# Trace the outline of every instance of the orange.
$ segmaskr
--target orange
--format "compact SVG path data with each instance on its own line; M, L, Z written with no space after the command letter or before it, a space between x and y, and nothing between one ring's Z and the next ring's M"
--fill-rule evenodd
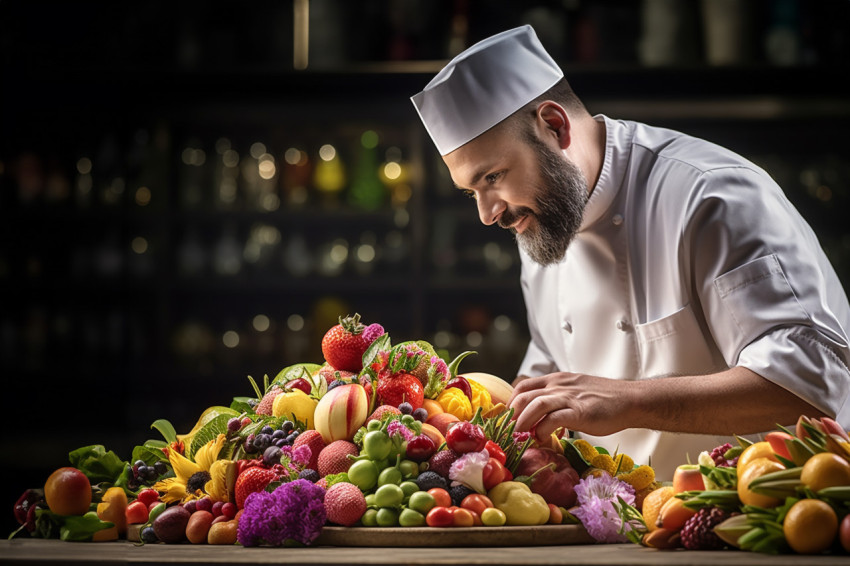
M659 517L661 508L674 494L673 488L669 486L663 486L652 491L644 498L642 506L642 514L648 530L651 532L658 528L657 521Z
M696 514L696 511L685 507L685 500L677 497L670 497L664 504L659 511L658 526L663 529L667 529L674 531L681 529L688 520Z
M89 479L78 469L71 467L64 467L56 470L48 477L44 487L45 500L50 510L58 515L82 515L89 511L92 498L92 489Z
M752 444L743 450L739 457L736 467L739 480L745 470L753 460L760 458L766 458L775 462L779 462L769 442L765 441L760 441Z
M740 471L737 488L739 497L742 503L748 505L753 505L766 508L776 507L781 501L777 498L768 496L751 491L749 485L753 480L766 474L785 469L783 465L776 461L763 457L753 459L749 464L741 475Z
M801 482L812 490L816 492L827 487L850 485L850 464L842 457L830 452L816 454L807 460L802 469L800 478Z
M799 554L817 554L831 547L838 533L838 520L835 512L830 505L823 501L815 499L802 499L793 505L789 510L783 522L783 534L790 547Z

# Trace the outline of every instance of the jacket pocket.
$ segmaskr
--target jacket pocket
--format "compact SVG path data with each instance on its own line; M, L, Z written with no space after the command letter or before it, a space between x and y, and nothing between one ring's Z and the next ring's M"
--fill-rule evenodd
M678 375L698 375L718 371L720 365L712 354L712 350L705 340L690 305L686 305L670 315L644 324L636 325L635 329L638 340L642 373L644 377L658 377Z
M775 254L771 254L754 260L716 278L714 284L718 296L741 335L739 343L743 346L776 327L800 324L812 326L811 319L798 301Z

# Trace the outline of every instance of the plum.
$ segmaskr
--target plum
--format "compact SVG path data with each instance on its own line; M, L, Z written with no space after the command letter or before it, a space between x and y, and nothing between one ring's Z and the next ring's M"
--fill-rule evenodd
M529 476L551 464L555 464L537 473L532 480L530 487L533 492L539 494L549 503L567 508L574 506L577 499L574 487L581 481L579 475L569 462L566 457L552 450L541 448L528 448L524 453L516 470L514 476Z

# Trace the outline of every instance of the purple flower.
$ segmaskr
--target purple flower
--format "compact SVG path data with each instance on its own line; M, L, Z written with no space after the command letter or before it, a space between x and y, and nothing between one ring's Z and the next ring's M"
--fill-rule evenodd
M623 525L616 505L619 497L632 506L635 500L635 493L632 486L605 473L599 476L589 476L581 480L575 487L578 501L578 506L573 513L579 519L593 538L600 542L627 542L628 540L624 533L630 531L633 525L627 524Z
M310 447L306 445L302 445L292 450L291 458L294 463L298 465L302 468L309 464L312 455L312 451Z
M386 333L381 324L374 323L367 326L363 331L362 335L365 342L370 344L376 339Z
M237 536L239 543L246 547L262 545L281 546L291 541L305 545L311 544L319 535L326 520L324 505L324 489L304 479L300 479L281 485L271 493L263 491L253 493L246 499L244 509L238 525Z

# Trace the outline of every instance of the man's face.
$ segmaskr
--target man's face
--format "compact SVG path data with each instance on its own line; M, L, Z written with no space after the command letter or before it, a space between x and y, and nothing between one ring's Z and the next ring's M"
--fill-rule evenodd
M496 224L514 233L521 248L537 263L545 266L559 262L563 257L569 244L579 229L588 193L586 180L577 166L564 155L537 138L532 132L519 137L500 127L486 133L444 157L455 184L476 199L481 220L486 225Z

